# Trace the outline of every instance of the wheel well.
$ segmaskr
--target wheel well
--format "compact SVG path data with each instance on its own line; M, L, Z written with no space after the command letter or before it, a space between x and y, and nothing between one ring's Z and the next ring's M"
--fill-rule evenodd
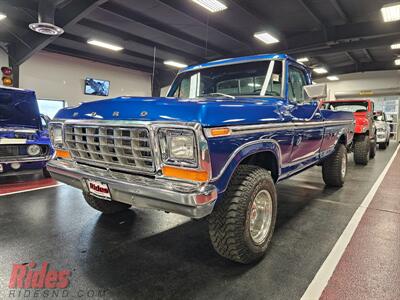
M273 153L269 151L264 151L266 152L261 152L253 154L245 158L240 164L241 166L242 164L249 165L253 165L258 166L267 170L271 172L271 175L275 182L276 181L277 181L279 174L278 164L277 161L276 157Z

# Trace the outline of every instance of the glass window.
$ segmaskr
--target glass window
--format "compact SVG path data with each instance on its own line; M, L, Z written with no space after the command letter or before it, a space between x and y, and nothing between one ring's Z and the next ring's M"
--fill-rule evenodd
M332 102L324 104L326 110L327 109L335 111L339 111L358 112L367 112L368 106L368 102L345 102L339 101L336 103Z
M57 112L61 109L65 107L65 102L62 100L49 100L37 99L40 113L49 117L52 119L53 119Z
M263 91L263 86L265 91L265 96L281 96L282 84L282 61L274 61L272 66L270 61L253 62L221 66L207 68L181 73L174 82L168 96L182 98L202 98L216 96L213 94L225 94L238 97L243 96L260 96ZM271 77L267 79L267 72L271 65Z
M304 72L296 68L290 66L289 71L289 84L288 89L289 95L289 99L298 102L302 102L304 101L304 97L303 86L307 85L306 77L305 76Z

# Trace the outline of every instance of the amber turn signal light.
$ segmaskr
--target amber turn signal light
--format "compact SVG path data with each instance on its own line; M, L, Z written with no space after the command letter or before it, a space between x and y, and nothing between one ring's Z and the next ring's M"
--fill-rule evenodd
M56 156L57 158L70 159L71 157L70 152L66 150L57 149L56 152Z
M205 171L204 171L185 169L174 167L169 166L165 166L162 168L163 174L164 176L187 180L195 181L204 182L208 181L209 177L209 174Z
M231 130L228 128L214 128L210 130L210 133L212 137L227 136L231 134Z

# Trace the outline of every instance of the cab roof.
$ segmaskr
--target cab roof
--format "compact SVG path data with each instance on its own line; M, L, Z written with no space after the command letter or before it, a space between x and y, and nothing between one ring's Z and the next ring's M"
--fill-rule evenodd
M295 62L297 61L288 55L284 54L261 54L259 55L245 56L241 57L218 60L205 63L191 66L185 68L179 71L179 73L180 73L206 68L217 66L227 65L234 64L249 62L253 62L266 60L277 59L283 60L287 59Z

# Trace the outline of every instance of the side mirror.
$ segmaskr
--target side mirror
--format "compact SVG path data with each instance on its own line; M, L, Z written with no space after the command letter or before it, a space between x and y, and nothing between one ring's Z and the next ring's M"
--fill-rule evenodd
M315 100L323 98L327 98L327 85L325 84L315 84L313 85L308 85L303 87L303 91L306 99L313 100Z

